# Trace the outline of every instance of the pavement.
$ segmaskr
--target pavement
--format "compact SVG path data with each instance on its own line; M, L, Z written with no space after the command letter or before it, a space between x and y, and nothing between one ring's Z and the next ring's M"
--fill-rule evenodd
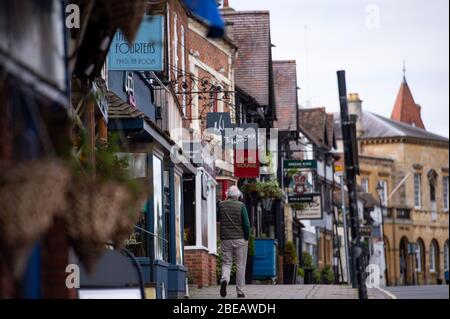
M449 285L429 285L427 286L406 286L388 287L384 288L390 293L396 296L397 299L449 299Z
M358 299L358 292L350 286L342 285L248 285L245 287L246 299ZM220 287L216 286L202 288L190 287L189 292L190 299L222 299L219 294ZM376 289L368 289L369 299L392 299L391 295L382 290ZM231 284L228 288L228 293L226 299L236 299L236 287Z

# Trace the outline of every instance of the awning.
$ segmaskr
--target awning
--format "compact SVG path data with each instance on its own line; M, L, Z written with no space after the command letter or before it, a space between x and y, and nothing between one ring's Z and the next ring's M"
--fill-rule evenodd
M202 20L209 26L209 30L208 37L215 38L220 38L224 36L225 32L224 27L225 27L224 22L219 11L218 5L216 0L182 0L188 8L193 14Z

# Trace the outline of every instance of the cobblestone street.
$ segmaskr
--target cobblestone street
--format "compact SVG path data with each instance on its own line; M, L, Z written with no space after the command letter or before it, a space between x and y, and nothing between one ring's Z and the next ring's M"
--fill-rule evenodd
M326 285L249 285L245 287L247 299L358 299L358 291L348 286ZM206 288L200 288L190 287L190 299L220 299L219 290L218 285ZM369 289L369 299L393 299L390 295L379 289ZM228 288L228 293L226 299L235 299L236 295L235 286L231 285Z

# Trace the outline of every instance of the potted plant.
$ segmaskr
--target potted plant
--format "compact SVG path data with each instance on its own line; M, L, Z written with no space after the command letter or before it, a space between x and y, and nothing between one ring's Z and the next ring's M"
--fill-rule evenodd
M298 260L295 246L293 242L287 242L285 246L284 258L283 271L284 284L294 284L296 283L298 264Z
M328 285L333 283L334 281L334 274L332 270L331 266L327 265L323 267L323 268L320 272L320 283Z
M313 284L318 281L317 277L318 279L317 273L313 264L313 260L311 255L309 253L305 252L302 255L302 267L304 282L304 284L308 285Z
M124 241L133 232L134 226L140 215L144 202L148 196L139 181L132 179L129 175L127 161L117 158L116 153L120 151L116 138L111 137L109 144L97 145L95 152L95 164L87 161L89 152L86 148L86 143L81 140L81 156L73 161L73 180L67 194L67 207L62 216L68 236L77 255L88 271L93 271L96 262L103 253L106 244L113 243L119 249L124 245Z
M253 199L255 199L258 197L258 193L255 181L250 183L244 184L240 189L240 190L243 194L248 196Z
M263 198L282 199L283 193L278 183L279 182L275 180L272 180L268 181L261 181L256 183L256 190L259 194L261 198Z

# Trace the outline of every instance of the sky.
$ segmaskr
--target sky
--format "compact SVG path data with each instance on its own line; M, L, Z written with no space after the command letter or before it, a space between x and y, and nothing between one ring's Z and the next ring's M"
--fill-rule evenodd
M296 60L298 72L299 102L303 107L325 106L329 112L339 112L339 103L336 70L345 70L347 77L347 88L349 93L358 93L363 101L363 109L389 118L403 77L403 60L406 67L406 77L416 103L422 105L422 117L427 130L448 137L449 133L449 0L443 0L249 0L229 0L230 6L237 10L269 10L271 15L271 38L274 45L272 57L276 60Z

